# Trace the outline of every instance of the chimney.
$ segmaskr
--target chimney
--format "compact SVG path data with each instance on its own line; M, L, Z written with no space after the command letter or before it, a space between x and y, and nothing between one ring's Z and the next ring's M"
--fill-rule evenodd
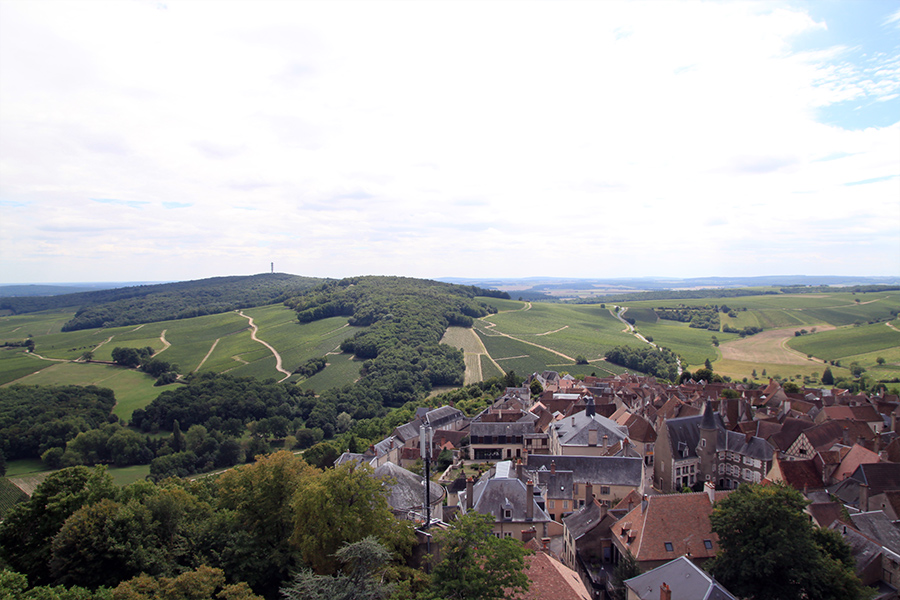
M745 444L749 445L753 437L752 433L749 432L745 434Z
M466 510L468 511L473 509L474 501L473 494L473 479L471 476L466 479Z
M602 437L602 441L603 447L604 449L608 447L609 436L607 435L603 435Z
M551 470L551 474L554 475L555 475L556 471L556 467L555 460L551 460L551 465L550 463Z
M850 446L850 437L849 428L846 426L844 426L843 429L842 437L842 441L844 445Z
M704 484L704 490L707 494L711 505L715 502L715 488L714 484L710 481L706 481Z
M634 506L633 500L630 498L629 497L628 506L628 512L630 512L633 510Z
M588 505L593 502L593 498L592 483L585 483L585 504Z
M533 525L530 529L522 531L522 540L523 544L528 542L536 537L536 530Z
M517 459L516 466L516 477L517 479L521 479L523 475L523 468L522 461L521 459Z
M533 481L529 479L526 485L526 520L530 521L533 520L534 512L534 486Z
M596 446L597 444L598 430L593 422L589 427L588 432L588 446Z
M528 462L528 450L527 448L523 450L523 464L527 466Z
M670 587L663 581L660 588L660 600L672 600L672 593Z
M644 496L643 494L641 505L641 510L643 514L646 510L648 506L649 500L649 496L645 494Z
M864 483L860 483L859 490L859 510L862 512L869 512L869 486Z

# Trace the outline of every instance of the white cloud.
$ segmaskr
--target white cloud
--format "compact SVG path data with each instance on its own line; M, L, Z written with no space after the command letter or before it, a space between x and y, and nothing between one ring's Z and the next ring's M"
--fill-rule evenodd
M846 99L887 99L900 88L897 56L881 58L862 69L847 61L844 47L792 53L795 37L826 32L827 24L780 3L323 2L197 3L46 2L0 3L0 263L5 280L166 279L263 271L273 259L279 269L300 274L336 276L391 272L416 276L680 275L848 272L862 267L872 274L900 273L900 259L884 252L898 243L897 179L847 188L846 183L898 174L897 126L849 131L817 122L815 110ZM859 225L882 245L858 250L821 243L819 230ZM127 204L98 208L89 198L110 198ZM27 247L40 239L38 258ZM56 226L55 239L41 233Z

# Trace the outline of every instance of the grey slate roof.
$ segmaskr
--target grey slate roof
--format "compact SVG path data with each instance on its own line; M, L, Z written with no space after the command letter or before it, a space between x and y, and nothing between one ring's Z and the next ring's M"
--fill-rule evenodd
M566 517L563 518L563 523L570 533L573 539L578 540L595 527L603 518L603 511L599 505L595 502L590 502L579 510Z
M536 484L546 489L546 499L571 499L573 495L574 484L573 473L570 471L564 471L558 470L554 473L542 470L537 473L538 477Z
M473 494L474 498L473 509L479 513L492 515L495 521L522 522L548 522L552 519L537 503L533 493L531 498L527 498L527 489L526 484L515 478L515 472L512 468L512 463L508 461L501 461L495 467L496 471L493 477L484 476L473 486ZM531 521L526 520L526 507L529 500L533 505L533 517ZM512 519L504 519L503 512L506 508L512 511ZM464 491L460 495L460 506L466 506Z
M556 422L552 426L556 431L561 445L570 446L588 446L590 428L597 428L597 445L601 445L603 436L608 436L608 444L612 445L629 437L627 428L606 417L595 414L589 417L585 412L581 412Z
M418 437L420 433L421 422L418 418L408 423L396 427L393 434L404 443L409 440Z
M685 556L681 556L652 570L624 582L627 587L635 593L642 600L658 600L660 596L660 587L664 583L671 587L671 600L737 600L734 596Z
M477 421L470 424L469 436L497 436L501 435L512 436L521 436L535 433L534 421L520 422L485 422Z
M460 410L450 406L443 406L426 413L424 420L428 425L435 429L439 429L446 425L466 417Z
M703 417L699 415L694 415L696 416L667 419L664 424L668 433L668 437L672 455L676 460L687 457L696 457L696 449L699 443L700 437L700 433L699 426ZM687 452L686 456L684 453L685 449Z
M577 456L539 455L533 454L528 456L527 471L538 471L542 469L547 471L551 470L551 462L555 462L556 470L571 471L575 483L590 483L594 485L609 485L638 486L641 482L643 460L637 457L603 456Z
M763 461L771 461L773 457L774 449L770 443L758 437L753 436L747 442L747 436L738 432L724 430L720 429L717 435L717 450L720 451L726 450L736 452L742 455Z
M863 534L879 543L896 554L900 556L900 532L883 511L880 510L854 514L850 515L853 525Z
M388 462L376 468L373 474L377 477L390 479L390 490L387 500L394 511L406 511L417 508L421 509L425 502L424 484L424 478L393 463ZM439 504L442 500L445 493L444 488L435 482L431 482L431 504Z

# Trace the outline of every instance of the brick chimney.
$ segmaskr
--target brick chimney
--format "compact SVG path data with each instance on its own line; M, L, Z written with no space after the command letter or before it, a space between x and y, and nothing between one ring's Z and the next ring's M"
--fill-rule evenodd
M517 479L521 479L523 475L523 468L522 461L521 459L517 459L516 466L516 475Z
M473 509L474 502L473 493L473 479L471 476L466 479L466 507L467 511Z
M585 504L587 505L593 502L593 498L592 483L585 483Z
M715 485L710 481L706 481L704 484L704 490L707 494L711 505L715 502Z
M860 483L859 488L859 510L863 512L869 512L869 486L864 483Z
M528 480L526 487L526 520L530 521L533 520L534 514L534 485L532 480Z
M556 471L556 467L555 460L551 460L551 465L550 463L551 470L551 474L555 475Z
M672 595L671 588L663 581L660 588L660 600L672 600Z

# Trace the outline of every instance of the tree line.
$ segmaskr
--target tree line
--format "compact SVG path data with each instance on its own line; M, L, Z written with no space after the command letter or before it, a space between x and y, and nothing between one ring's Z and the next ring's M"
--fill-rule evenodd
M53 473L37 488L30 499L17 505L0 525L0 559L8 568L0 572L0 595L48 600L95 598L113 600L224 598L231 600L360 598L406 600L435 600L439 598L499 598L508 590L526 590L528 578L523 574L525 550L518 540L493 538L489 516L466 516L452 529L434 536L443 549L429 575L411 560L415 541L411 522L396 520L387 502L388 487L367 466L350 463L321 471L288 452L279 452L216 476L194 481L172 478L160 482L142 481L118 489L104 468L73 467Z
M679 356L667 348L657 348L648 346L637 348L629 346L618 346L606 352L605 356L607 361L616 364L660 378L673 382L678 379L678 372Z
M321 279L277 273L248 276L219 277L192 281L127 287L53 296L12 297L0 298L0 308L18 314L66 308L78 308L74 317L63 326L62 331L72 331L100 327L112 327L194 317L281 302L319 283Z

